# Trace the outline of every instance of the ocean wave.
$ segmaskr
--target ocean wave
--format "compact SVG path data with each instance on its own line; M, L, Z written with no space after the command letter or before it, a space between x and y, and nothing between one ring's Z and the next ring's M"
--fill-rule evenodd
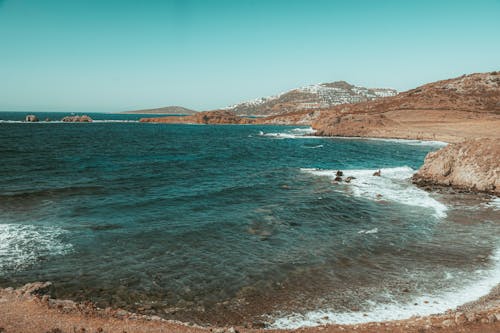
M313 127L309 127L305 128L295 128L290 131L292 132L304 135L311 134L313 134L317 131L311 128Z
M45 227L32 225L14 224L0 224L0 274L6 271L13 270L21 270L33 264L44 257L62 255L72 251L72 245L68 243L64 243L60 238L66 232L60 228L52 227Z
M357 140L362 140L379 141L397 143L409 145L420 146L428 146L437 147L441 148L449 144L443 141L429 140L399 139L384 138L366 137L355 137L333 136L316 136L312 135L317 131L309 127L307 128L295 128L287 131L281 132L274 132L266 133L262 131L258 132L260 136L264 136L276 138L287 139L302 139L306 138L311 139L334 139Z
M409 167L405 166L403 167L386 168L380 169L381 177L373 176L373 174L376 170L365 169L355 170L344 170L344 179L349 176L354 177L349 183L341 182L338 186L347 186L350 190L352 195L378 201L385 200L399 203L411 206L419 206L425 208L433 208L435 218L443 218L447 216L447 207L443 204L431 197L429 193L413 185L409 180L415 171ZM300 169L303 171L318 176L325 176L335 179L337 170Z
M500 210L500 197L495 197L490 200L490 201L483 205L494 210Z
M424 140L402 139L381 138L369 137L350 137L336 136L334 137L329 137L330 138L350 140L362 140L379 141L397 143L405 144L407 145L422 146L443 147L448 145L447 142L431 140Z
M260 130L258 135L261 136L276 138L281 139L297 139L297 138L301 139L308 138L321 139L325 139L325 137L313 136L313 135L316 131L314 130L310 127L306 128L295 128L287 131L281 132L268 132L268 133L261 131Z
M312 311L305 314L293 314L272 319L270 328L285 329L295 329L301 327L308 327L334 323L339 324L358 324L370 322L377 322L408 319L413 316L425 316L442 313L478 299L488 294L494 287L500 283L500 249L497 249L489 259L493 262L492 268L488 270L478 270L474 272L472 278L462 285L457 285L432 295L421 295L406 303L397 302L386 304L379 304L372 302L367 302L370 308L370 311L346 312L338 312L327 310Z
M304 146L301 148L310 149L315 149L324 147L324 145L315 145L313 146Z

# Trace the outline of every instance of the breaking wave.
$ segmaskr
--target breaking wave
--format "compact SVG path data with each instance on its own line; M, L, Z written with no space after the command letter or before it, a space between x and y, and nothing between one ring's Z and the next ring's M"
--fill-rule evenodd
M380 177L372 175L378 170L363 169L357 170L344 170L344 179L347 177L354 177L349 183L341 182L337 186L346 187L354 196L379 201L383 200L395 202L411 206L417 206L425 208L433 208L435 218L442 218L446 217L447 206L431 197L429 193L413 185L409 180L415 171L411 167L403 166L405 167L386 168L380 169L381 173ZM337 170L300 169L303 171L318 176L326 176L335 179Z
M51 256L63 255L72 250L72 245L68 243L64 243L60 238L66 232L60 228L52 227L44 227L32 225L12 224L0 224L0 273L11 270L18 270L23 269L46 257Z
M366 304L371 309L367 311L347 312L339 312L331 311L327 309L323 310L312 311L304 314L294 314L273 319L270 328L291 329L335 323L338 324L357 324L371 322L376 322L407 319L413 316L425 316L442 313L450 309L454 309L466 303L474 301L483 296L487 295L494 287L500 283L500 249L497 249L494 254L490 256L490 260L493 264L492 268L488 270L476 270L468 281L461 285L453 286L433 295L421 295L406 303L396 302L385 304L376 303L371 301Z

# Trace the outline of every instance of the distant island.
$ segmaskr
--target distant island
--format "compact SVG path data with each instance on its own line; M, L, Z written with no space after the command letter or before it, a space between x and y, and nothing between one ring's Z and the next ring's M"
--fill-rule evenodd
M121 112L119 113L126 114L157 114L180 115L192 115L197 113L197 111L180 106L165 106L167 107L163 107L151 109L146 109L129 111Z

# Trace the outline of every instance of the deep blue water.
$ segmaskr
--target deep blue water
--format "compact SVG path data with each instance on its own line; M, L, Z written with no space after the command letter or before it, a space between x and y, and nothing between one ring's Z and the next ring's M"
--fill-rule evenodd
M240 323L257 319L272 322L269 316L324 309L340 312L370 311L370 305L394 302L410 302L413 297L464 284L479 267L487 273L496 264L490 256L495 252L498 239L498 212L486 204L488 198L453 197L439 193L430 194L413 186L408 179L435 146L367 140L301 138L302 130L281 126L210 126L127 123L53 124L0 123L0 284L6 286L42 280L54 281L53 296L96 301L99 306L118 306L178 319L207 323L227 322ZM350 184L335 184L330 174L338 169L356 177ZM106 119L130 119L136 115L102 115ZM382 169L382 177L371 176L376 169ZM11 114L0 114L0 119L12 119Z
M165 116L167 115L143 114L131 114L109 113L85 113L77 112L79 113L67 112L36 112L38 111L30 112L4 112L0 111L0 122L5 121L24 121L27 114L28 115L36 115L40 122L40 124L44 124L47 120L50 121L59 121L66 116L77 115L86 115L90 116L93 120L102 121L110 120L129 121L137 121L141 118L154 117Z

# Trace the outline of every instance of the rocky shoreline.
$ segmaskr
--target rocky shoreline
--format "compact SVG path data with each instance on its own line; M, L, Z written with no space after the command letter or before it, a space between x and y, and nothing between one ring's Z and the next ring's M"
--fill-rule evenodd
M425 159L424 164L413 177L413 182L418 185L423 187L432 186L449 186L456 189L477 192L483 192L498 195L500 195L500 139L475 139L449 145L435 152L429 153Z
M240 327L206 327L166 320L156 316L140 315L119 309L100 309L90 302L77 303L69 300L56 300L51 298L45 293L50 284L38 282L28 284L17 289L10 288L0 289L0 333L34 333L45 332L49 333L100 332L178 332L182 333L215 332L221 333L250 332L289 332L292 330L259 329ZM500 328L500 288L497 287L488 295L472 303L466 304L454 311L450 311L443 314L424 317L414 317L404 320L385 322L377 322L354 325L340 325L332 324L293 330L293 332L311 333L316 332L414 332L498 332Z

